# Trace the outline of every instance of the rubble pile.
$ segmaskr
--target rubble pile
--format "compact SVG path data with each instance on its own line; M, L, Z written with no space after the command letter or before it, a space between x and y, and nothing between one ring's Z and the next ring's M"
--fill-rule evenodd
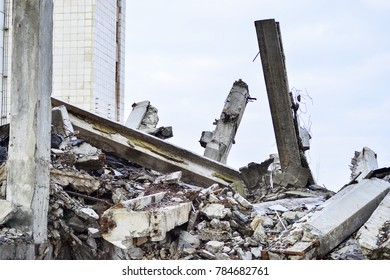
M337 211L338 196L346 197L352 189L366 193L374 182L378 182L378 204L387 193L389 173L385 170L369 173L372 177L347 186L335 195L324 187L313 185L305 187L285 183L278 178L282 174L274 156L260 164L250 164L240 170L247 188L243 190L233 183L229 186L213 184L207 188L192 185L182 182L182 171L164 174L145 168L100 150L73 136L52 135L51 172L48 233L51 259L184 259L188 260L207 259L211 260L300 259L346 259L389 258L389 221L373 222L371 228L378 227L378 238L372 242L364 238L364 233L357 231L361 225L354 227L351 232L337 240L338 233L332 232L330 239L335 238L338 243L321 252L319 244L327 244L326 234L314 229L316 213L323 213L328 204ZM1 207L6 213L0 214L0 242L32 244L31 236L7 223L17 211L11 207ZM6 182L5 167L0 168L1 198L5 198ZM386 211L388 205L382 203L375 211ZM376 209L376 205L369 211L365 208L367 218ZM5 258L14 259L18 256L1 256ZM1 200L2 204L8 204L6 200ZM371 186L359 186L367 183ZM342 207L348 209L344 202Z

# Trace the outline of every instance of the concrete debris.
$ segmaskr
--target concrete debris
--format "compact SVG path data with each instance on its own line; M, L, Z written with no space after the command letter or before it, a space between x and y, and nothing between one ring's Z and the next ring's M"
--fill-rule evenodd
M0 200L0 225L5 224L12 216L17 210L15 205L12 204L12 202L4 200Z
M365 256L370 259L390 259L390 192L382 201L365 224L359 230L356 235L357 237L356 239L362 250Z
M351 173L351 180L361 181L362 180L372 171L378 169L377 157L376 153L369 148L368 147L364 147L361 152L355 151L355 155L354 156L351 160L351 167L350 165Z
M221 260L256 259L351 259L374 258L389 259L389 225L386 217L388 196L380 203L390 189L388 179L390 173L388 169L378 169L371 172L358 184L350 184L336 194L319 185L304 185L294 179L286 186L275 178L283 172L274 156L260 164L252 163L242 169L237 177L245 183L244 192L233 183L210 182L205 188L203 184L190 184L185 170L177 168L163 173L139 165L101 148L94 147L74 134L64 135L58 129L59 138L51 152L50 193L48 219L48 236L50 243L50 259L124 259L128 260L149 259ZM25 255L34 247L30 233L12 227L13 210L4 206L5 200L0 200L0 211L4 217L0 226L0 259L19 259L20 255L8 252L10 243ZM97 164L77 166L77 160L88 155L102 155ZM0 165L1 198L5 199L6 181L5 170Z
M365 179L355 185L351 185L342 190L326 202L323 207L319 207L317 212L311 212L307 215L299 219L280 235L277 240L273 241L269 249L272 253L280 254L280 258L295 259L302 259L323 258L347 238L365 224L371 215L389 191L390 189L390 183L380 179L374 178L372 179Z
M248 87L246 83L240 79L234 82L233 86L226 99L220 118L215 120L213 124L217 126L213 132L203 131L201 137L200 141L201 146L205 148L204 156L223 163L227 163L227 158L230 151L231 147L235 142L235 136L244 113L247 104L250 97Z
M145 101L141 102L135 103L132 106L133 108L125 124L126 127L139 130L157 137L161 139L165 139L173 137L173 131L171 126L167 127L162 127L156 128L157 124L159 120L158 113L157 109L151 105L149 101Z

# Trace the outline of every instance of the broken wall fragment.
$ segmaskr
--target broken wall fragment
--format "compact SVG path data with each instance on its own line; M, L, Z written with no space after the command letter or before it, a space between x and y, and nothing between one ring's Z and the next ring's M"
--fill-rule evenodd
M164 126L156 128L159 120L158 113L158 109L150 104L150 101L141 101L143 102L134 103L132 106L132 111L129 116L125 124L126 127L139 130L147 133L157 137L161 139L165 139L173 137L173 131L171 126L166 127Z

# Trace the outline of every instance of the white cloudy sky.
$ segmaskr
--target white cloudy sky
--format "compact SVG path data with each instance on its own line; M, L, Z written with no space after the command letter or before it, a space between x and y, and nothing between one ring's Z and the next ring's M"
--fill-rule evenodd
M127 0L126 63L126 117L133 102L148 100L159 109L160 125L173 126L175 136L169 142L203 155L203 150L198 142L202 131L214 129L212 122L219 117L226 97L234 81L240 78L248 84L250 93L258 101L248 104L228 160L230 166L238 168L253 162L261 162L277 151L261 65L259 58L252 62L258 51L254 20L273 18L280 22L290 87L308 94L306 113L301 115L309 127L313 138L308 156L312 171L318 183L330 189L336 190L349 181L350 171L348 166L355 151L367 145L377 153L380 167L390 166L390 98L388 85L390 80L390 0L335 1L283 0L152 0L139 1Z

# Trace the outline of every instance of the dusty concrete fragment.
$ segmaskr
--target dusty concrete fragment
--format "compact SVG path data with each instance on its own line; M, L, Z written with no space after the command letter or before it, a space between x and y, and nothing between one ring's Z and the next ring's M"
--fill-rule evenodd
M188 231L190 231L194 229L200 213L200 211L198 210L194 211L191 211L190 216L188 221L187 230Z
M357 241L361 248L363 253L370 259L380 259L385 251L389 256L390 252L390 248L389 244L390 236L390 194L388 194L382 201L365 224L361 227L357 233Z
M239 204L245 208L249 209L253 208L253 205L247 200L238 193L236 193L235 192L234 199L236 199Z
M141 125L143 118L144 118L150 104L150 101L141 101L143 102L134 103L132 106L132 110L124 126L134 129L138 129Z
M316 256L322 257L334 248L346 238L365 223L385 196L390 191L390 183L380 179L372 178L374 179L365 179L348 189L347 195L343 191L340 197L337 193L329 204L320 211L316 212L305 225L305 232L306 236L313 235L313 241L319 241L319 246L316 250Z
M272 201L253 204L254 208L253 208L257 214L262 215L266 214L266 213L270 212L270 208L274 205L279 205L285 208L282 209L288 209L284 211L292 210L303 205L307 209L315 207L324 203L324 198L319 196L320 197L307 198L283 199Z
M129 249L128 253L129 253L130 258L134 260L141 260L143 257L145 253L144 252L142 249L135 247L137 248L133 248Z
M177 171L166 175L161 176L156 179L156 183L177 184L180 182L182 176L182 172L181 171Z
M64 186L68 186L73 189L80 192L90 194L98 189L100 185L100 182L88 174L75 171L67 171L55 169L51 169L50 173L50 177L51 181L59 185Z
M12 218L13 214L16 213L17 209L16 206L12 204L12 202L4 200L0 200L0 225L1 225L5 223L11 218Z
M178 245L178 249L185 252L191 252L187 249L192 248L190 249L195 249L199 247L200 245L200 240L198 236L196 235L194 235L186 231L181 231L179 237Z
M208 241L206 244L206 250L214 254L219 253L217 252L222 252L223 248L225 243L224 242L216 241L212 240L214 241Z
M146 113L145 114L143 118L139 127L139 129L147 129L154 128L156 127L159 120L158 113L158 109L153 106L149 104L147 107Z
M241 248L237 248L236 251L239 257L243 260L252 260L252 253L248 251L245 251Z
M159 199L152 195L145 200L135 199L115 206L110 208L104 212L101 218L101 230L103 238L122 249L130 248L133 244L131 240L135 237L141 237L150 236L152 241L160 241L164 239L168 231L187 222L191 208L192 203L179 203L176 205L165 205L155 207L151 210L141 211L135 211L132 209L143 209L136 205L144 205L148 200L151 204ZM161 193L156 195L161 196Z
M59 134L65 136L70 136L74 135L74 130L69 118L69 116L66 107L62 105L63 106L59 106L52 109L52 133L55 134Z
M141 210L147 206L153 203L157 203L161 201L165 196L167 192L160 192L162 193L151 194L153 195L144 196L128 200L121 203L124 207L126 207L130 212L130 210L134 211Z
M229 254L228 256L226 253L219 253L219 252L215 254L216 260L230 260Z
M274 159L270 158L259 164L254 162L250 163L246 166L239 169L240 173L240 176L248 189L253 189L259 186L261 183L264 177L267 173L268 167L273 163Z
M299 126L299 136L301 140L301 148L305 151L310 149L310 142L311 136L308 130L305 128L301 126Z
M376 153L369 148L368 147L364 147L361 152L355 151L355 155L354 156L351 160L351 167L350 165L351 173L351 179L358 181L358 182L364 179L369 172L373 170L378 169L377 157Z
M209 252L206 250L203 249L201 250L196 251L203 257L210 260L215 260L216 256L215 258L215 255L210 252Z
M198 229L198 234L200 239L206 241L212 241L210 240L219 241L226 241L230 239L231 239L232 235L230 231L222 230L207 227L203 227L205 228Z
M294 223L296 221L304 216L304 213L295 211L287 211L282 214L282 218L283 218L290 224Z
M286 170L281 173L278 173L273 176L273 183L281 186L284 187L291 185L298 187L306 187L309 178L311 174L310 170L306 168L299 166L297 166L289 165Z
M105 156L101 151L101 150L96 148L89 144L84 142L80 145L76 146L78 145L72 147L72 151L76 156L75 166L79 169L82 169L86 171L91 171L101 169L105 164Z
M211 204L209 204L200 210L202 214L206 215L209 219L215 219L213 218L220 219L224 219L228 214L228 216L231 215L231 211L229 208L225 208L225 206L221 204L215 203Z

